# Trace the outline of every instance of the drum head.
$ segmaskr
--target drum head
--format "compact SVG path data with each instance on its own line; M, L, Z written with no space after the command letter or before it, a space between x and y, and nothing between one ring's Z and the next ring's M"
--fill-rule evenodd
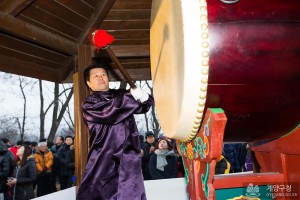
M156 107L160 124L165 135L172 138L187 141L191 140L197 133L201 122L205 104L208 75L208 57L209 53L208 46L208 30L206 0L153 0L152 5L150 39L151 69Z

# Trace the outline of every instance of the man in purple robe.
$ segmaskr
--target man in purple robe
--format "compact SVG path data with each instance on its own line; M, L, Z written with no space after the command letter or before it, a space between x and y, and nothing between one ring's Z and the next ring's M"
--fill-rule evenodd
M90 137L90 150L87 164L77 196L77 200L146 200L145 192L141 167L141 153L139 141L139 135L133 114L137 114L146 113L154 103L153 97L149 95L139 88L129 90L117 90L109 89L108 73L106 67L99 65L91 65L85 69L84 74L85 81L92 92L92 95L88 96L82 104L83 112L83 116L89 129Z

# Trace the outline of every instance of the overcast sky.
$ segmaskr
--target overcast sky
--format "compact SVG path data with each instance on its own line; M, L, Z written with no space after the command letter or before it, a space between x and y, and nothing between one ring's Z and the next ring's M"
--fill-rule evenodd
M0 99L0 117L21 117L23 111L24 101L22 95L16 75L13 75L10 79L6 80L4 77L6 73L0 72L0 90L1 94ZM27 107L26 111L27 115L26 123L26 127L31 133L39 135L39 126L40 128L39 122L40 106L39 91L37 79L33 79L34 84L28 85L25 89L27 101ZM53 99L53 93L54 83L46 81L43 81L44 105L44 110ZM52 111L49 111L46 116L46 120L45 134L48 134L51 125L52 117ZM73 106L74 102L72 98L69 104L73 114ZM62 120L63 126L65 124Z

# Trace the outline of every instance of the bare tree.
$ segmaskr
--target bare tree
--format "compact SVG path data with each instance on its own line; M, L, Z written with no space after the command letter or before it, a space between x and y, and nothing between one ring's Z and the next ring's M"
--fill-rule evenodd
M34 93L33 87L35 87L35 82L39 81L39 96L41 105L40 108L40 131L39 138L45 138L45 125L46 115L52 108L52 122L48 138L49 140L53 140L54 137L63 118L63 116L68 123L69 129L75 126L72 120L71 113L68 105L73 95L73 87L64 88L60 93L60 88L58 83L54 83L54 91L55 92L51 91L54 95L52 103L50 100L49 105L45 108L45 95L43 89L43 81L31 78L24 77L6 73L0 73L1 79L7 82L11 82L11 86L15 88L16 82L17 82L21 92L21 97L23 101L22 114L18 114L19 110L16 110L16 114L11 118L15 125L15 129L19 132L21 140L24 141L24 139L36 139L34 135L26 134L26 132L30 129L26 128L26 123L30 118L27 109L28 98L27 98L30 93ZM68 116L64 116L65 111ZM13 93L18 90L12 90ZM46 98L47 100L50 98Z
M60 93L59 92L59 84L57 83L55 83L54 90L53 110L52 117L52 123L49 134L48 139L49 141L53 141L54 138L60 123L63 118L63 116L70 101L72 97L73 93L73 87L66 89ZM69 92L66 99L63 103L60 109L59 105L59 97L65 92L67 92L68 90Z
M74 133L74 125L75 127L74 123L70 109L69 104L68 104L65 111L67 116L66 118L64 114L63 117L63 118L68 127L68 130ZM66 100L68 97L66 92L64 93L65 95ZM65 90L67 89L65 88L63 84L64 91ZM61 101L61 104L63 104L63 101Z
M153 129L152 129L156 137L158 135L161 130L161 127L158 120L155 107L155 103L151 108L151 115L152 121L151 119ZM144 81L146 86L147 86L147 87L151 92L152 97L153 95L153 87L151 87L148 81ZM145 118L147 118L147 115L145 115ZM147 121L149 121L148 119Z
M141 119L141 121L143 125L140 131L144 131L146 128L146 131L152 130L154 133L156 137L157 137L161 130L161 129L157 116L156 112L155 105L153 105L150 110L146 113L143 114L144 118L142 121ZM148 81L136 81L136 85L149 93L153 96L153 89L151 85Z
M45 138L45 121L46 113L47 113L51 106L49 105L47 109L44 112L44 100L43 89L42 80L39 80L39 88L40 104L41 102L40 107L40 138Z
M40 96L41 105L40 112L40 138L44 138L45 136L45 119L47 112L51 109L49 108L53 107L52 114L52 120L51 127L49 132L48 139L49 141L53 141L54 138L60 124L64 116L64 113L68 110L70 116L69 108L68 105L72 97L73 93L73 87L65 88L63 86L63 91L60 92L60 88L58 83L54 83L54 90L53 94L54 96L53 100L44 111L44 100L43 87L42 80L39 80ZM65 101L61 100L60 97L62 96L65 95ZM74 128L74 124L72 120L73 130Z
M19 133L15 118L14 117L10 117L4 116L0 118L0 138L6 138L10 140L12 143L17 142L18 139L19 141Z
M21 94L21 98L23 102L21 114L19 114L19 110L16 110L16 112L13 117L9 119L13 121L12 123L16 125L16 129L20 135L20 141L24 141L26 135L26 131L29 131L26 127L27 120L28 118L27 107L28 106L27 97L32 93L34 86L35 88L36 79L34 79L22 76L15 75L7 73L2 73L1 75L1 79L6 81L7 82L11 82L11 85L16 85L17 82L17 86L20 90ZM16 97L20 96L16 89L11 92L18 94L16 96Z
M22 95L23 101L23 109L22 116L20 117L16 117L17 122L18 124L20 136L21 141L24 141L24 137L25 131L26 122L27 114L26 116L27 102L27 98L25 94L25 88L31 86L31 87L30 91L34 85L35 84L33 79L30 79L26 77L21 76L17 76L19 87Z
M119 89L126 89L127 85L127 82L125 81L120 81L120 84Z

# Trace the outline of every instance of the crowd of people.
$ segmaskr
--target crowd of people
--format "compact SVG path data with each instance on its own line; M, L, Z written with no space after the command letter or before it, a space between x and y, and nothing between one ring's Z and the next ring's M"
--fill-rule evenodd
M14 146L10 145L9 139L1 138L0 143L0 194L3 193L3 200L23 200L30 199L68 188L74 185L75 156L74 151L74 140L72 136L65 136L67 137L58 136L54 145L44 139L39 141L39 143L33 142L17 142ZM181 158L178 154L176 148L175 140L162 136L156 139L152 130L145 133L145 142L143 135L140 135L141 161L142 171L144 180L152 180L184 177L184 171ZM215 174L233 173L247 171L246 167L247 143L240 143L238 144L223 144L223 152L217 162ZM61 187L57 188L58 184Z
M45 139L41 139L39 142L19 141L15 145L11 145L9 140L5 138L1 138L0 143L0 193L3 197L0 196L0 199L9 200L27 200L49 194L58 190L62 190L74 186L75 166L74 141L73 136L58 136L54 145Z

